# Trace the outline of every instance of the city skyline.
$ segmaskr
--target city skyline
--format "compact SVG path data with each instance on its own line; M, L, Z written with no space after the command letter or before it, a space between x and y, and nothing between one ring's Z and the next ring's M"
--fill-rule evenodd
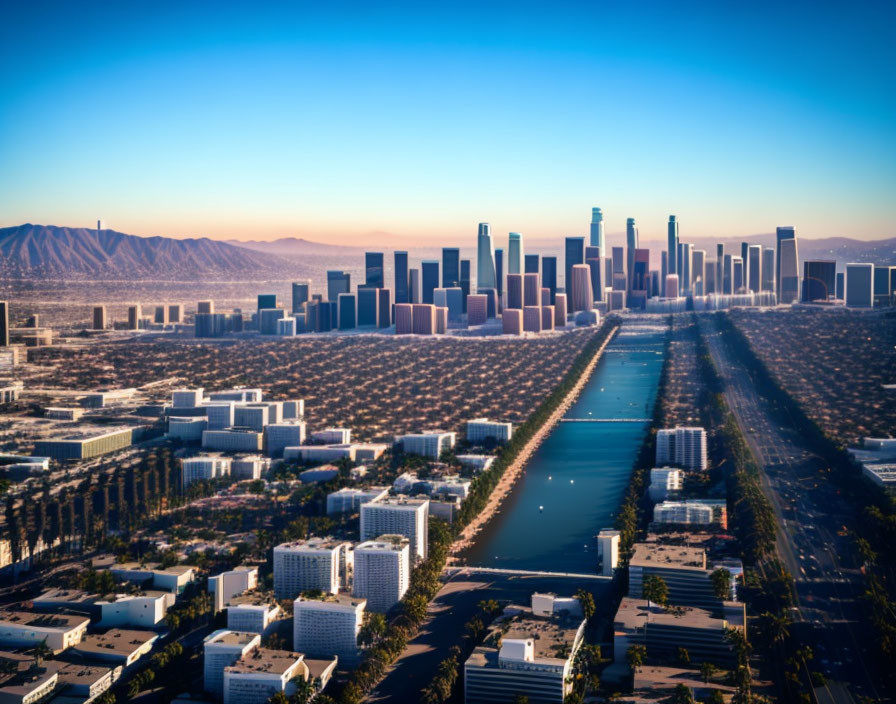
M730 237L772 232L781 224L796 225L804 238L842 236L868 240L894 236L894 50L886 38L893 8L858 7L832 12L797 5L757 12L717 8L689 13L658 5L646 17L616 8L489 9L461 7L453 11L352 8L347 17L324 10L259 8L251 16L224 9L211 17L192 6L139 18L124 10L57 9L53 15L16 7L2 31L3 94L0 151L9 167L0 178L0 227L30 222L78 227L102 217L113 229L139 235L273 240L284 236L365 246L389 236L400 244L431 244L465 234L471 222L490 222L500 242L508 231L520 231L531 240L588 235L588 207L602 207L608 237L624 230L625 218L636 217L643 241L661 240L669 212L679 216L683 238Z

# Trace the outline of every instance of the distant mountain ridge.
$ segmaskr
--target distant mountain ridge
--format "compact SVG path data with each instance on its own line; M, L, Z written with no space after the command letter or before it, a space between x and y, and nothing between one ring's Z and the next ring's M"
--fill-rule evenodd
M0 276L22 278L54 277L75 278L99 277L145 279L174 279L197 276L262 274L274 272L274 266L265 255L206 238L192 239L177 239L162 237L139 237L107 229L102 230L26 224L0 229Z
M226 243L233 246L270 254L289 255L330 255L355 251L361 251L361 247L346 245L331 244L312 241L303 238L287 237L271 241L247 240L227 240Z

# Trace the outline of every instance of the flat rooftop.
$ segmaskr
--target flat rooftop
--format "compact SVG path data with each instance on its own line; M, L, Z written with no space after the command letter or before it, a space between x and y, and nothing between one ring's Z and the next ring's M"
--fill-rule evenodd
M299 540L281 544L276 548L315 550L331 550L347 543L349 541L328 537L315 537L305 540Z
M387 496L364 505L365 506L377 506L404 507L412 509L416 509L420 506L429 502L429 498L411 498L405 495L398 495L396 496Z
M294 604L305 603L324 603L337 604L347 606L356 606L362 603L366 603L366 598L354 597L347 594L332 594L326 593L317 598L309 598L302 596L297 597Z
M32 601L37 602L52 602L62 604L70 604L77 605L93 603L98 597L98 595L75 589L55 588L46 591L41 594Z
M225 671L233 673L267 673L281 675L286 672L305 656L301 654L288 651L275 650L264 648L258 648L251 653L243 657L233 665L225 668Z
M135 651L158 638L156 633L149 631L113 629L103 634L86 634L75 648L82 654L92 654L105 655L114 654L124 656L128 656Z
M705 550L702 548L651 543L634 543L633 548L633 553L629 563L629 566L686 569L701 571L706 569Z
M110 668L101 666L89 665L78 663L70 663L64 665L58 672L59 678L61 682L67 685L91 685L104 677L111 672Z
M622 599L614 620L616 628L622 628L627 631L643 628L647 623L658 625L701 629L720 630L727 626L726 620L713 616L709 610L692 607L676 607L667 609L651 604L649 610L647 600L630 598L626 597Z
M75 628L90 621L84 616L69 614L46 614L17 611L0 611L0 621L17 625L38 628L47 628L68 629Z
M558 656L560 648L571 647L575 640L579 628L584 620L560 614L549 617L535 616L529 607L515 606L507 607L513 610L513 615L497 620L491 630L500 631L503 639L532 639L535 660L550 661L559 666L565 662L565 658ZM467 661L474 665L484 667L498 667L499 648L485 646L478 646Z
M259 634L253 633L227 630L223 630L212 634L204 640L206 644L213 643L225 645L246 645L253 641Z

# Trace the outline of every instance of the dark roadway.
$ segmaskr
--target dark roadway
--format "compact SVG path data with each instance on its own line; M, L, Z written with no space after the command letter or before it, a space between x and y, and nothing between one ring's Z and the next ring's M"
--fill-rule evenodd
M725 398L762 470L763 489L771 502L780 526L777 542L778 554L796 581L797 601L792 632L813 650L816 657L810 668L822 672L828 679L842 681L852 696L882 697L867 659L870 640L867 624L862 623L858 600L865 589L854 545L843 529L854 524L854 512L830 480L825 466L792 428L782 426L767 400L759 394L743 366L731 354L721 338L713 316L701 317L701 325L710 353L724 383ZM830 687L827 692L831 699L842 703L850 700L839 687Z

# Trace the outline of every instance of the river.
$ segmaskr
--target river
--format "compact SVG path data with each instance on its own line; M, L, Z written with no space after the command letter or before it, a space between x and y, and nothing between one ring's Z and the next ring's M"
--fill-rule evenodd
M611 527L649 422L644 421L651 415L663 362L664 326L628 319L610 343L581 394L566 414L565 419L631 419L624 422L560 422L533 456L501 510L480 533L473 547L464 555L467 565L582 573L596 572L596 533L602 528Z

